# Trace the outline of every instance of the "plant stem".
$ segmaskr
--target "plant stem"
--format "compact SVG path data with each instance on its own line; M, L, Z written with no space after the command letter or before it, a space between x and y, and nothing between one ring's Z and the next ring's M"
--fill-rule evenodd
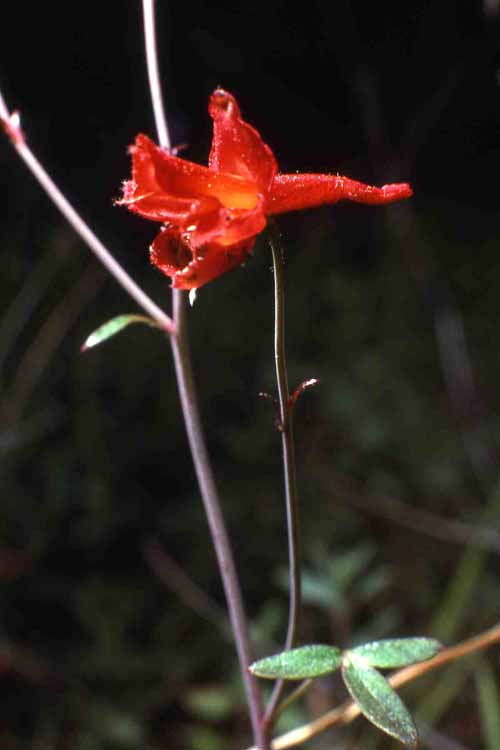
M305 694L309 688L313 685L314 681L313 679L307 679L300 683L298 687L290 693L288 695L276 708L274 714L274 720L289 707L293 702L297 700Z
M145 48L148 79L155 122L159 142L162 147L171 150L171 141L165 109L160 81L156 37L156 32L154 0L142 0L144 30Z
M269 744L261 719L262 715L260 692L256 680L248 670L251 660L247 623L231 548L222 513L203 435L197 402L186 328L186 295L182 291L174 290L173 303L173 315L176 326L177 334L170 337L181 404L192 457L223 584L243 679L247 695L255 743L259 750L268 750Z
M262 719L263 714L260 691L256 678L249 672L248 667L252 661L247 621L232 551L215 483L201 423L198 406L187 332L186 311L186 293L180 290L173 290L173 316L176 334L170 337L180 400L190 449L221 576L247 698L255 743L259 750L269 750L270 746L266 727ZM143 0L143 12L146 54L151 95L160 145L165 148L170 149L170 139L163 105L158 68L158 61L154 17L154 0Z
M126 272L76 211L45 170L26 143L20 129L16 131L9 124L12 118L0 91L0 122L4 127L15 149L46 193L69 223L103 265L122 287L156 323L170 333L174 330L173 322L146 294Z
M285 651L295 646L299 624L301 591L299 508L296 478L293 426L293 408L290 401L286 364L285 341L285 317L283 251L279 229L271 218L268 222L268 235L273 258L275 306L275 331L274 335L275 359L280 415L280 427L282 442L289 559L289 568L290 588L288 628L285 644ZM266 724L271 725L275 716L278 703L284 690L284 681L277 682L266 711Z

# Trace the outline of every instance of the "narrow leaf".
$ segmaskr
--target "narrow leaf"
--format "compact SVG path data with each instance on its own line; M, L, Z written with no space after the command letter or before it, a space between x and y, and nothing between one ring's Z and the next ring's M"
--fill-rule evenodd
M86 340L80 349L83 352L101 343L115 335L130 325L136 323L140 323L145 324L151 327L158 327L154 320L145 316L134 314L122 314L108 321L95 330Z
M411 716L399 697L382 675L351 651L345 653L342 669L342 677L349 692L363 714L378 728L412 748L416 748L418 743L417 731Z
M340 648L323 645L309 645L280 653L260 660L252 664L249 669L256 676L269 679L277 679L300 680L318 677L329 674L337 670L341 663L341 652Z
M430 659L438 653L442 647L437 640L428 638L418 637L416 638L388 639L372 642L355 648L350 651L362 658L364 662L373 667L384 668L398 668Z

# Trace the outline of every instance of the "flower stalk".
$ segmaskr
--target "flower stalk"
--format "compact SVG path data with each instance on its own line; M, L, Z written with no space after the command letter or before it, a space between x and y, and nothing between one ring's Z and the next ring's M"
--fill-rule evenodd
M262 720L263 712L260 691L256 678L249 672L248 667L252 660L247 620L233 554L220 503L200 418L187 330L186 301L186 291L173 288L173 315L176 333L170 339L182 412L193 462L223 585L243 681L245 688L255 743L259 750L269 750L270 746L265 725ZM158 61L154 17L154 0L143 0L144 35L151 96L159 141L162 148L169 151L171 146L162 98L158 68Z
M176 335L170 338L182 410L193 462L222 580L242 676L247 696L255 743L259 750L267 750L269 746L262 720L262 713L260 693L256 678L247 670L252 660L246 616L230 542L221 508L200 420L186 326L186 293L180 290L173 290L173 313L177 331Z
M293 402L290 398L286 362L285 335L285 295L283 250L279 228L271 218L268 223L268 234L273 260L275 309L274 336L275 362L280 418L279 428L281 433L283 461L289 561L289 611L285 650L292 648L296 642L300 617L301 583L300 521L296 474L294 437L293 430ZM284 689L284 681L277 682L266 710L266 723L270 727L278 712L278 705Z

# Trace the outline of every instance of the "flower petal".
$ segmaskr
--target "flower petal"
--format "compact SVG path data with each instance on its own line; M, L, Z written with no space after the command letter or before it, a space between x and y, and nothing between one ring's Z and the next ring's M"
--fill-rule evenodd
M266 212L270 215L322 205L335 203L340 200L345 199L364 204L377 205L387 204L402 199L409 198L413 193L408 183L400 183L385 185L379 188L362 183L342 176L318 174L279 174L274 178L266 204Z
M262 232L266 225L266 218L263 209L263 198L259 205L252 211L248 211L232 212L226 219L226 223L225 230L217 238L217 242L225 246L233 245L247 239L253 238L261 232Z
M130 150L132 157L132 180L125 185L123 198L119 203L136 207L132 209L140 214L142 202L146 204L149 215L152 203L158 202L158 220L164 221L164 212L185 214L187 200L211 199L217 201L227 209L254 209L258 202L259 194L255 182L236 175L220 173L201 165L177 157L159 147L145 135L139 134Z
M180 225L188 225L193 223L198 216L206 216L212 213L216 219L223 208L217 199L208 197L195 199L177 197L158 190L149 192L142 191L141 186L132 181L124 182L122 199L117 201L117 205L124 205L132 212L145 218L163 223L174 222Z
M226 272L242 264L251 253L254 242L253 238L228 246L221 245L217 242L210 242L195 250L179 232L172 228L164 228L157 236L151 246L151 262L159 268L163 273L172 278L172 288L188 290L198 288Z
M235 99L232 95L222 89L218 89L212 94L209 105L209 111L214 123L214 129L212 146L209 158L209 167L217 171L227 172L256 182L261 193L266 193L277 171L277 165L272 151L263 141L259 133L241 118L240 111Z

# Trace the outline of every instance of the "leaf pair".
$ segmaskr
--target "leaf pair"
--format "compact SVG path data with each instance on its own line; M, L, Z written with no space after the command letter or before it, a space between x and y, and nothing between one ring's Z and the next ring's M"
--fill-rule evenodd
M412 748L417 748L418 738L413 719L397 694L376 668L398 668L432 658L442 648L437 640L425 638L381 640L343 651L337 647L324 645L310 645L290 650L258 661L250 666L250 671L257 676L268 679L307 680L331 674L340 668L343 680L351 696L361 711L374 725Z

